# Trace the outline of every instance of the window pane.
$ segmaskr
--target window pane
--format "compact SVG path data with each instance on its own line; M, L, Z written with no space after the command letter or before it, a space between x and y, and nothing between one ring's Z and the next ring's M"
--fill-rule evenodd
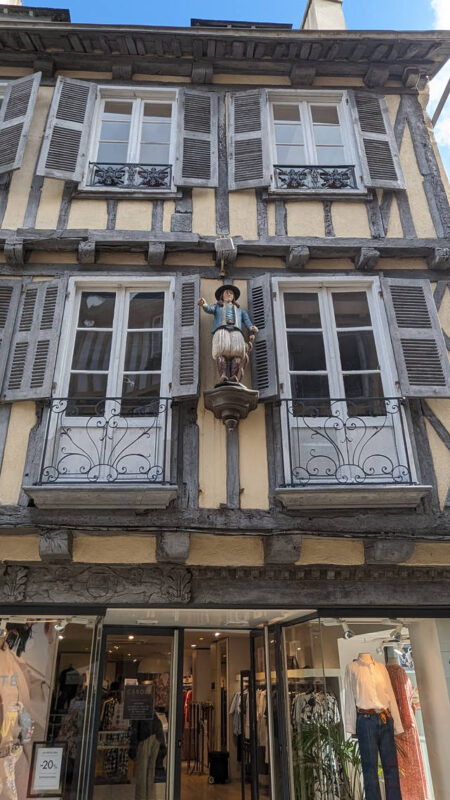
M372 331L360 331L358 332L344 332L338 333L338 337L341 360L342 371L361 370L375 370L379 369L378 361L375 343Z
M281 145L277 147L277 164L283 166L283 165L290 166L300 165L305 163L305 152L303 146L297 146Z
M275 120L281 120L296 121L300 120L300 110L298 104L273 104L273 112Z
M130 297L128 323L128 328L155 328L163 326L164 303L164 292L140 292L138 293L132 293Z
M313 402L309 403L297 403L293 405L294 416L330 416L331 412L330 407L330 403L326 402L329 397L328 377L324 375L291 375L291 390L293 399L304 399L313 398ZM323 397L323 402L320 401Z
M277 144L303 144L303 131L301 125L275 125L275 135Z
M344 148L340 147L317 147L317 157L319 165L327 166L340 165L345 165L346 161Z
M144 108L144 117L150 117L171 118L172 112L172 103L145 103Z
M383 398L383 389L379 373L369 375L354 375L344 376L344 381L345 395L348 400L347 407L349 417L358 415L369 416L385 416L386 412L385 404L383 400L378 398ZM361 398L373 398L365 401ZM352 398L358 398L353 401Z
M153 333L147 332L134 332L127 335L125 362L124 371L134 371L157 370L161 369L162 343L162 333L158 332Z
M161 379L160 374L142 374L138 375L134 374L128 374L123 376L122 397L126 399L145 397L159 397L160 393L160 383Z
M371 326L371 319L367 300L367 296L365 292L337 292L332 294L335 318L337 327L366 327Z
M144 164L165 165L169 163L169 145L160 145L142 144L140 152L140 163Z
M108 143L100 142L97 155L97 162L102 163L127 163L128 148L128 144Z
M99 400L105 398L107 389L107 375L103 374L91 374L87 373L81 374L77 373L71 375L69 387L69 396L71 399L84 398L90 398ZM98 403L86 403L82 405L90 407L85 409L85 413L94 413Z
M105 102L104 111L104 118L108 118L108 115L113 115L115 119L124 119L130 116L132 112L132 103L128 102L112 101L110 100Z
M338 115L337 106L311 105L311 112L313 123L319 123L335 125L339 125L339 119Z
M314 136L317 145L341 145L342 141L341 132L339 126L319 125L314 125Z
M74 349L72 365L72 369L83 370L107 371L109 367L111 348L111 342L112 334L108 332L96 331L95 330L87 331L77 331Z
M284 295L285 314L286 328L321 328L321 323L318 296L316 293L296 293L292 292Z
M309 371L326 370L326 364L324 347L322 333L288 333L289 366L290 370L297 371Z
M170 142L170 124L162 123L144 122L142 127L141 140L143 142Z
M115 293L101 292L83 292L81 296L80 307L78 322L78 327L95 328L112 328L115 304Z
M130 124L125 122L107 121L103 121L101 130L100 139L103 140L118 141L127 142L129 137Z

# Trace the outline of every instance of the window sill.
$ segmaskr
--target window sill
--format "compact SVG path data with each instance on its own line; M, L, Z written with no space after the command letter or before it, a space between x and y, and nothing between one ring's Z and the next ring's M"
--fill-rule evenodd
M299 487L279 488L275 489L275 496L288 510L303 509L320 509L324 510L340 508L344 509L375 508L416 508L424 497L430 493L432 487L428 485L388 485L368 487L350 486L321 486L303 488Z
M99 484L86 486L65 484L61 484L49 486L24 486L24 491L34 502L37 507L43 509L78 509L82 508L105 509L116 509L123 508L144 510L151 509L165 509L178 496L178 490L176 486L168 484L147 486L131 484L127 486L122 483L121 485Z
M93 197L101 199L122 199L126 200L135 199L137 200L142 199L152 200L161 199L176 199L182 197L182 191L175 189L148 189L144 191L138 189L134 190L114 188L79 186L72 196L77 199L92 199Z
M321 200L345 200L354 199L358 200L365 199L370 199L371 195L369 191L365 188L356 190L333 190L301 189L292 189L268 188L265 199L275 200L279 199L302 200L314 198Z

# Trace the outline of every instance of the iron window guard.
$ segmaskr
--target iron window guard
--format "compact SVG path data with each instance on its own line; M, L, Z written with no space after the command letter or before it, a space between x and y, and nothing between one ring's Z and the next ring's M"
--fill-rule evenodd
M172 399L163 397L115 398L50 398L42 462L37 485L78 484L167 484L167 460L168 420Z
M321 166L314 165L288 166L274 165L275 183L276 187L282 189L339 190L358 188L355 172L355 167L351 165Z
M413 481L402 409L405 404L404 398L394 397L362 397L353 399L299 398L279 400L282 424L287 436L287 450L285 454L283 487L298 487L316 485L342 485L346 486L412 484ZM393 433L390 448L386 453L387 437L389 429Z
M90 162L88 186L99 186L111 188L148 190L153 189L170 189L172 184L172 166L138 163Z

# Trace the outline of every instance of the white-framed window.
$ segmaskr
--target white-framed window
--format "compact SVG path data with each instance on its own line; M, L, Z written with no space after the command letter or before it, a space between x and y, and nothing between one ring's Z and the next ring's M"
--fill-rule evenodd
M357 484L412 482L414 473L413 461L407 435L403 407L397 384L391 343L386 334L388 327L377 278L341 278L333 276L327 279L274 279L274 306L283 426L283 451L287 483L296 484L332 483Z
M94 189L170 190L174 188L173 170L175 162L177 90L142 90L105 88L99 87L89 150L89 158L83 184Z
M361 177L354 129L350 115L348 100L345 92L284 92L269 92L270 126L270 141L272 164L272 189L312 192L359 192L364 188Z

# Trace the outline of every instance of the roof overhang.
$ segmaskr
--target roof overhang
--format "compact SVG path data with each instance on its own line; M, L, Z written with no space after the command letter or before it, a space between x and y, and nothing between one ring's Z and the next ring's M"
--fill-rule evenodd
M253 74L287 76L294 85L308 84L315 77L346 77L361 78L371 87L384 85L388 80L401 82L408 87L416 88L434 76L450 56L450 32L442 31L407 32L389 31L297 31L254 29L147 27L28 22L16 21L3 24L0 20L0 47L3 65L44 69L44 77L50 78L57 70L78 69L84 71L112 72L115 78L130 79L135 74L155 74L191 77L197 81L209 82L214 74Z

